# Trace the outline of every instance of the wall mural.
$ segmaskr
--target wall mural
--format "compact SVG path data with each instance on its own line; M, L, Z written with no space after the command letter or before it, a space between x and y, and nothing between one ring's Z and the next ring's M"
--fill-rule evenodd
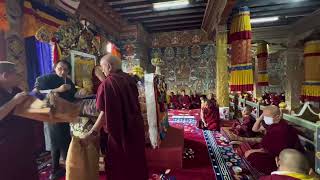
M283 55L281 55L281 52L277 52L277 53L270 54L269 60L267 64L267 68L269 79L269 86L265 87L264 91L271 93L271 92L276 93L283 93L285 89L286 84L285 86L286 81L282 81L285 79L285 60L283 59Z
M215 86L216 71L215 68L215 47L212 42L207 40L206 35L200 31L186 31L182 32L174 32L153 34L152 44L153 48L150 49L149 54L150 59L156 57L160 57L164 61L164 65L162 69L162 73L165 77L167 82L169 91L175 91L185 89L189 94L189 91L195 91L202 93L214 92Z

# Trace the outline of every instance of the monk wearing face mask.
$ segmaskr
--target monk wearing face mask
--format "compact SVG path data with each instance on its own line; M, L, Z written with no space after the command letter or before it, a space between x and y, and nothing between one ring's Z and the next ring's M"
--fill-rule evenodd
M263 121L267 126L266 133L261 142L258 149L254 149L248 150L245 154L245 156L252 166L262 173L269 174L277 169L275 161L274 162L275 157L279 156L280 152L284 149L289 148L298 150L302 152L304 151L297 134L296 130L291 126L286 123L286 121L281 119L281 113L278 107L272 105L267 107L263 110L263 114L258 118L252 129L254 131L261 129L263 125Z

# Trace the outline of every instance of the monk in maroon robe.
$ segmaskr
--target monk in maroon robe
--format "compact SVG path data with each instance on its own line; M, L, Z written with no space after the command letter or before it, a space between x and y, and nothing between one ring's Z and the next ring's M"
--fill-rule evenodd
M127 74L121 71L121 59L111 55L106 55L101 59L100 64L104 73L106 78L99 87L97 95L97 107L101 112L95 124L89 133L85 136L84 136L82 141L84 144L98 134L101 127L105 122L108 135L107 150L106 161L105 161L107 177L108 180L126 180L131 179L148 180L148 174L145 153L145 147L144 124L141 113L138 97L138 91L135 79Z
M37 169L35 153L34 130L34 122L31 120L15 116L14 116L12 112L16 106L22 103L27 98L27 94L16 87L18 83L14 64L6 61L0 61L0 180L39 180Z
M204 99L202 104L201 113L201 122L199 122L198 127L199 128L207 130L212 130L212 131L221 129L220 128L220 122L219 109L215 101L206 99L207 98L203 97Z
M201 107L201 103L200 96L194 91L193 95L191 95L191 108L194 109L199 109Z
M179 109L180 106L179 105L178 95L177 97L174 93L175 92L171 92L171 94L169 98L169 103L170 101L169 108L172 109Z
M187 95L186 96L185 90L182 90L181 92L182 94L180 98L180 104L182 109L190 109L191 103L190 97Z
M306 157L300 152L294 149L285 149L280 153L279 157L276 157L275 161L278 167L278 170L271 173L271 175L262 177L261 176L259 180L296 180L300 179L307 180L312 180L319 179L315 176L310 176L309 174L313 171L310 171L310 166Z
M245 156L250 163L254 167L259 171L265 174L269 174L277 169L276 163L274 161L275 157L279 155L282 150L288 148L296 149L302 151L304 151L297 134L296 130L285 122L284 120L281 120L281 114L279 108L273 105L267 107L263 110L263 114L258 118L253 128L254 129L261 129L256 127L254 127L258 125L262 126L262 120L268 125L265 136L264 136L260 145L258 149L252 149L246 152L245 151Z
M247 106L243 109L242 114L242 120L240 121L235 122L232 126L232 127L231 131L235 134L242 137L253 137L258 133L256 133L252 131L253 125L254 125L256 121L254 117L251 115L252 111L252 108L249 106Z

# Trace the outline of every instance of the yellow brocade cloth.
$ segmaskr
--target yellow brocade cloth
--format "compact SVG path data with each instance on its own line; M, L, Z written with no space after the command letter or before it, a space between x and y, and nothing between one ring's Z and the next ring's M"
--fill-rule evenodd
M73 137L69 147L66 163L66 180L98 180L99 178L99 160L98 141L96 142L90 142L89 146L84 146L80 144L80 139L77 137Z
M283 175L283 176L287 176L302 180L316 180L316 178L315 177L311 177L311 176L299 173L288 172L284 171L275 171L277 172L273 172L272 174Z

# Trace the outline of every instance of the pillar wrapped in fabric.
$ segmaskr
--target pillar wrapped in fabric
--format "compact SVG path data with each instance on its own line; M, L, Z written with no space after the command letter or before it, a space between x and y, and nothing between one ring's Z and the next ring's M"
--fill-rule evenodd
M264 42L263 43L259 43L257 49L258 68L258 76L257 81L258 86L268 86L268 77L267 68L268 50L268 44Z
M229 40L230 40L232 49L231 50L231 65L230 72L231 70L230 83L230 87L231 91L253 91L253 71L251 49L251 41L252 35L251 33L250 14L248 7L241 7L238 13L234 16L232 21Z
M304 52L304 75L305 79L302 88L302 98L309 101L320 101L320 49L320 40L317 40L313 41L309 41L305 43Z

